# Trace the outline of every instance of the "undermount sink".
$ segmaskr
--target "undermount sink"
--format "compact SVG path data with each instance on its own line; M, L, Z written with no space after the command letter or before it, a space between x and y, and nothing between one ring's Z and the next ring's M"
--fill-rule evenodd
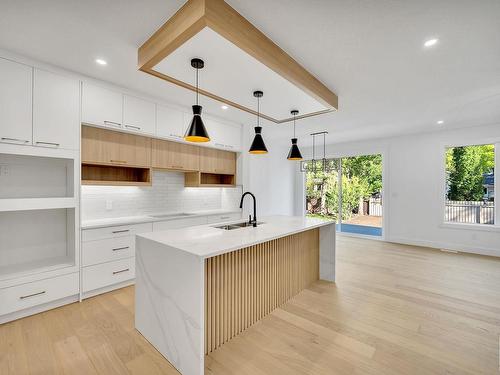
M214 226L214 228L226 230L232 230L247 227L253 227L253 224L248 222L241 222L239 223L230 224L219 226ZM257 226L263 224L262 222L257 222Z
M187 213L171 213L169 214L165 214L149 215L149 217L158 218L162 218L177 217L181 217L194 215L195 214Z

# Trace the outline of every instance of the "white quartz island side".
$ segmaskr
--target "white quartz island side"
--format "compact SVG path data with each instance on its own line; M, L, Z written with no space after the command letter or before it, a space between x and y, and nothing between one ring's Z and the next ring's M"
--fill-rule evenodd
M216 228L219 224L197 226L138 235L136 239L136 288L135 321L136 329L166 358L184 375L204 375L204 356L233 337L276 308L315 280L335 281L335 223L312 218L283 216L260 217L258 226L227 230Z

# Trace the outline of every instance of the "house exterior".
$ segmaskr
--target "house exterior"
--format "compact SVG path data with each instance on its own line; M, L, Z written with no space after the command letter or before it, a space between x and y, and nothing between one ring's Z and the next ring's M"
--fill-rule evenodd
M494 198L494 171L492 172L483 174L484 199L487 200L493 200Z

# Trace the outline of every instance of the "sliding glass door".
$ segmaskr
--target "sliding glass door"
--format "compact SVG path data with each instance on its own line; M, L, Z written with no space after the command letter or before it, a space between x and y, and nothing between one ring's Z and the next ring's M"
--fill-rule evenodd
M382 187L382 155L376 154L327 160L330 168L323 169L319 167L316 171L306 172L306 208L308 216L322 217L336 220L338 231L352 234L372 236L382 236L382 216L383 210Z

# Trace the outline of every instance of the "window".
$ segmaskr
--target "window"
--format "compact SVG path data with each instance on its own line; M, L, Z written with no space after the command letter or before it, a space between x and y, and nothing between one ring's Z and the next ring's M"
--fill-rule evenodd
M495 225L495 179L494 175L495 169L495 144L479 145L452 147L446 149L445 222L488 225Z

